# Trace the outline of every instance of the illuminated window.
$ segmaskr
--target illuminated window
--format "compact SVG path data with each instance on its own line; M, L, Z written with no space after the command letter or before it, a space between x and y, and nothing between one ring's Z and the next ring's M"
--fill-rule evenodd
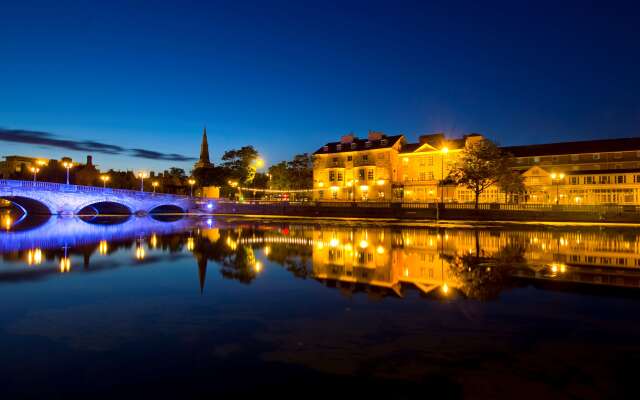
M594 153L593 155L593 159L595 160L599 160L600 158L600 154L598 153Z
M367 179L369 180L373 180L374 178L374 171L372 170L368 170Z
M336 149L338 150L336 151L340 151L342 150L342 146L341 144L337 144Z
M352 161L352 156L347 156L347 161Z
M368 148L370 148L372 144L371 141L366 141L365 143L365 147Z
M335 171L330 171L329 174L329 181L334 181L335 179Z
M342 181L343 179L343 173L340 171L338 171L337 174L337 181Z
M362 160L364 161L368 161L368 154L367 156L366 154L362 156Z
M360 180L365 180L365 171L364 169L360 169L358 172L359 181Z

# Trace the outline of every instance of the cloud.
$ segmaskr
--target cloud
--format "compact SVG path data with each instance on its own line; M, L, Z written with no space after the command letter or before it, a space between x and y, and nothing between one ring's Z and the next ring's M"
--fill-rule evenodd
M130 154L134 157L150 159L157 159L171 161L194 161L195 158L183 156L183 155L173 153L167 154L157 152L148 150L140 149L131 149Z
M154 159L168 161L193 161L195 158L185 156L173 153L167 154L145 149L128 149L120 146L93 141L74 141L60 138L53 134L48 132L0 128L0 141L41 145L77 151L93 152L116 155L123 155L147 159Z

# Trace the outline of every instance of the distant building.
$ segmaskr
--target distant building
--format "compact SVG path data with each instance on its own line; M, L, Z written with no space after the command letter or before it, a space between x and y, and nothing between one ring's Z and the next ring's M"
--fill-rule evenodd
M214 166L210 161L209 154L208 141L207 139L206 126L203 131L203 135L202 140L199 160L194 164L194 169L205 168L210 168Z
M459 139L447 139L443 134L421 135L418 143L407 143L403 135L387 136L379 132L370 132L366 140L347 135L338 142L328 143L314 153L314 199L342 201L383 200L418 202L472 202L474 198L473 192L463 187L438 185L446 177L467 144L483 139L483 135L471 134ZM640 204L640 138L625 138L522 146L502 147L515 157L516 165L515 169L523 174L526 191L517 201L527 203L546 204ZM504 202L504 194L495 186L486 190L480 197L480 202Z
M14 155L4 156L5 160L0 162L0 177L3 179L8 179L16 175L28 173L32 167L38 167L44 164L48 164L50 160L46 159Z

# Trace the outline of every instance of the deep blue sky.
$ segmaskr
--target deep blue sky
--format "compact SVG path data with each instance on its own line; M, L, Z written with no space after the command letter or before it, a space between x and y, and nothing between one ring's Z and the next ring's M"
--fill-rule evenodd
M196 157L203 125L207 124L213 161L218 160L223 150L252 143L270 163L290 158L295 153L311 151L349 131L364 136L369 129L406 134L411 141L423 133L442 131L455 135L478 131L505 145L640 135L640 11L632 5L609 1L595 7L583 1L574 3L449 1L438 4L426 2L317 2L111 1L38 1L3 1L0 5L0 128L50 132L61 139L86 140ZM163 169L173 164L188 168L193 163L155 160L95 153L94 158L103 167ZM0 142L0 154L83 157L87 153L39 146Z

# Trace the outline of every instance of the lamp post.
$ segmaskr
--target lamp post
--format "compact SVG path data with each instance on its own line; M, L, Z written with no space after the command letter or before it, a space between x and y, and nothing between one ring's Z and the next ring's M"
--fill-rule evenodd
M154 195L156 193L156 189L158 185L158 183L159 182L156 181L152 182L153 192Z
M70 183L70 167L71 169L73 165L72 161L66 161L62 164L66 171L66 184L69 185Z
M146 177L144 172L142 171L138 173L138 176L141 181L141 185L140 190L142 192L144 192L144 181L145 177Z
M551 174L552 183L553 182L555 181L556 189L556 205L560 204L559 203L559 182L565 177L564 173L560 173L556 174L555 172Z
M440 183L441 189L441 203L444 203L444 186L443 182L444 178L444 158L445 158L447 154L449 149L446 146L441 149L442 156L441 154L441 179Z
M33 182L35 183L37 180L37 174L40 170L40 168L36 167L31 167L31 171L33 172Z
M190 197L193 197L193 187L196 182L194 178L193 180L192 178L188 180L188 182L190 186Z
M103 189L106 189L106 184L110 179L111 178L107 175L101 175L100 178L103 182Z

